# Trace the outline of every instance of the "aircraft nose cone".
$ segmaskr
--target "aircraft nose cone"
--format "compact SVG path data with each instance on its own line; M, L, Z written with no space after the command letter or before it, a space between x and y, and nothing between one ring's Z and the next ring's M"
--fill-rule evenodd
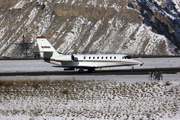
M144 63L138 60L137 61L137 65L138 63L141 67Z
M145 63L141 62L140 66L141 66Z

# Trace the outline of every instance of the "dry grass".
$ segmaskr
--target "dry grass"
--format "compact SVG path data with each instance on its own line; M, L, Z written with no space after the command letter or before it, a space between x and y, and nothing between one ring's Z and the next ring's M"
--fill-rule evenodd
M169 86L170 84L169 80L168 82L167 80L165 83L165 86Z

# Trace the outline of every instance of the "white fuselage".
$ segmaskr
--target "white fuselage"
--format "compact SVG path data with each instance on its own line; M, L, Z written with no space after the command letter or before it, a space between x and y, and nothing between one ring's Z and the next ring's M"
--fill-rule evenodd
M134 59L131 59L129 56L120 54L108 54L104 55L92 54L87 55L85 54L83 55L73 55L74 58L72 60L72 55L61 55L58 57L52 57L50 61L50 63L51 63L62 66L68 67L72 67L76 68L83 67L83 66L88 68L91 67L95 68L108 67L123 66L127 66L142 65L143 63Z
M37 36L37 41L41 56L45 61L46 62L52 63L58 65L58 67L62 67L70 69L78 68L80 72L83 72L83 69L88 69L89 72L91 72L95 70L95 68L109 67L122 66L127 66L142 65L143 63L134 59L131 59L131 57L127 55L119 54L107 54L103 55L99 54L91 54L73 55L67 55L59 54L50 43L44 36Z

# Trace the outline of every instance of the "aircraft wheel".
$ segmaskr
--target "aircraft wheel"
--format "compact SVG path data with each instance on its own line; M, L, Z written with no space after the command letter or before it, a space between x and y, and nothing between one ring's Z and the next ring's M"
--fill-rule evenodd
M85 72L84 71L83 67L82 69L81 67L78 72L81 73Z
M89 67L88 72L91 73L96 70L94 68L90 68Z

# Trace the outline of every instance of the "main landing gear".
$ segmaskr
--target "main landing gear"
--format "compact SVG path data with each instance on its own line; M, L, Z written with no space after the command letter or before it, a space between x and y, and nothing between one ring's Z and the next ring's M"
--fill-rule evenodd
M91 73L95 71L95 68L88 68L88 72ZM84 68L79 68L78 72L81 73L85 72L84 71Z
M79 73L83 73L84 71L83 67L82 69L81 67L78 71Z
M94 72L95 70L95 68L89 68L88 71L90 73Z

